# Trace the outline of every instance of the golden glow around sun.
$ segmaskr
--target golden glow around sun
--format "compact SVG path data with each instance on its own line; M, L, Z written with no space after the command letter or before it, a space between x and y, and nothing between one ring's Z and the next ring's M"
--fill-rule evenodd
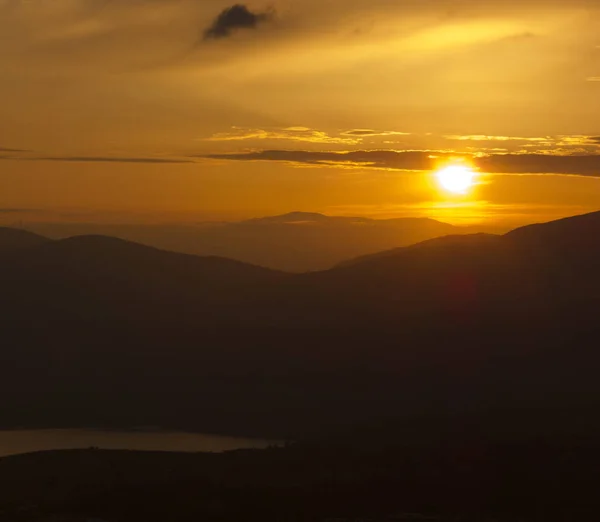
M440 186L447 191L456 194L465 194L472 188L475 183L476 172L471 168L464 165L451 165L442 168L436 172L436 179Z

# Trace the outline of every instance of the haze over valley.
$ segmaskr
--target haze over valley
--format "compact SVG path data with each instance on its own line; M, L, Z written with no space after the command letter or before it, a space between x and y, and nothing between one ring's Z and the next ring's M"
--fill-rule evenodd
M348 259L451 234L465 234L477 232L499 232L508 231L507 227L486 225L472 226L456 226L426 218L371 219L359 217L337 217L307 212L293 212L282 215L234 222L210 222L194 224L136 224L128 225L66 222L26 223L20 224L22 228L56 239L79 235L107 235L167 250L202 256L220 256L279 270L297 272L324 270Z

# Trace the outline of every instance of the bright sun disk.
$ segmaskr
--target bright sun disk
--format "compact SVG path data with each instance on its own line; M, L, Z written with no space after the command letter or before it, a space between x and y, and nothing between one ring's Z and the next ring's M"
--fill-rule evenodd
M475 180L475 171L467 166L457 165L451 165L443 168L436 172L436 178L441 187L450 192L457 194L466 194L474 184Z

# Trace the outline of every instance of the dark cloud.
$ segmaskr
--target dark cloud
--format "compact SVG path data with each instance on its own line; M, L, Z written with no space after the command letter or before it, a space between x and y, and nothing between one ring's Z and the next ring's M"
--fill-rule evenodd
M496 154L475 159L475 164L484 172L504 174L558 174L600 177L600 155L563 155L541 154Z
M247 161L278 161L319 166L328 166L335 165L343 167L353 166L359 168L378 168L417 171L427 171L435 169L441 161L450 160L458 155L450 152L374 150L339 152L269 150L246 153L205 155L200 157L211 159ZM600 178L600 155L562 155L540 154L493 154L487 156L470 158L474 166L483 172L498 174L557 174L596 177Z
M28 158L29 160L38 161L72 162L96 162L119 163L131 163L154 164L172 164L193 163L190 160L162 158L148 158L126 157L102 157L68 156L66 157L42 157Z
M204 31L204 40L227 38L237 29L256 29L260 23L268 20L272 16L272 12L252 12L244 5L240 4L236 4L221 12L209 28Z
M435 160L430 157L431 153L426 151L408 151L374 150L338 152L268 150L264 151L234 154L219 154L204 156L203 158L233 160L248 160L279 161L327 166L332 165L353 165L365 167L391 168L405 170L429 170L435 167Z

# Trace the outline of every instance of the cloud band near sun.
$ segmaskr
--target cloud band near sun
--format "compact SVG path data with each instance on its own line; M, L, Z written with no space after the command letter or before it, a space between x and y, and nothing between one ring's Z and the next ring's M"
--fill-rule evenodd
M429 171L435 169L440 163L457 157L457 153L428 151L412 151L370 150L339 152L271 150L240 153L214 154L195 156L204 159L238 161L264 161L285 162L299 165L324 166L335 166L347 168L371 168L412 171ZM468 158L475 168L483 172L498 174L550 174L595 177L600 178L600 154L582 155L532 154L493 154Z

